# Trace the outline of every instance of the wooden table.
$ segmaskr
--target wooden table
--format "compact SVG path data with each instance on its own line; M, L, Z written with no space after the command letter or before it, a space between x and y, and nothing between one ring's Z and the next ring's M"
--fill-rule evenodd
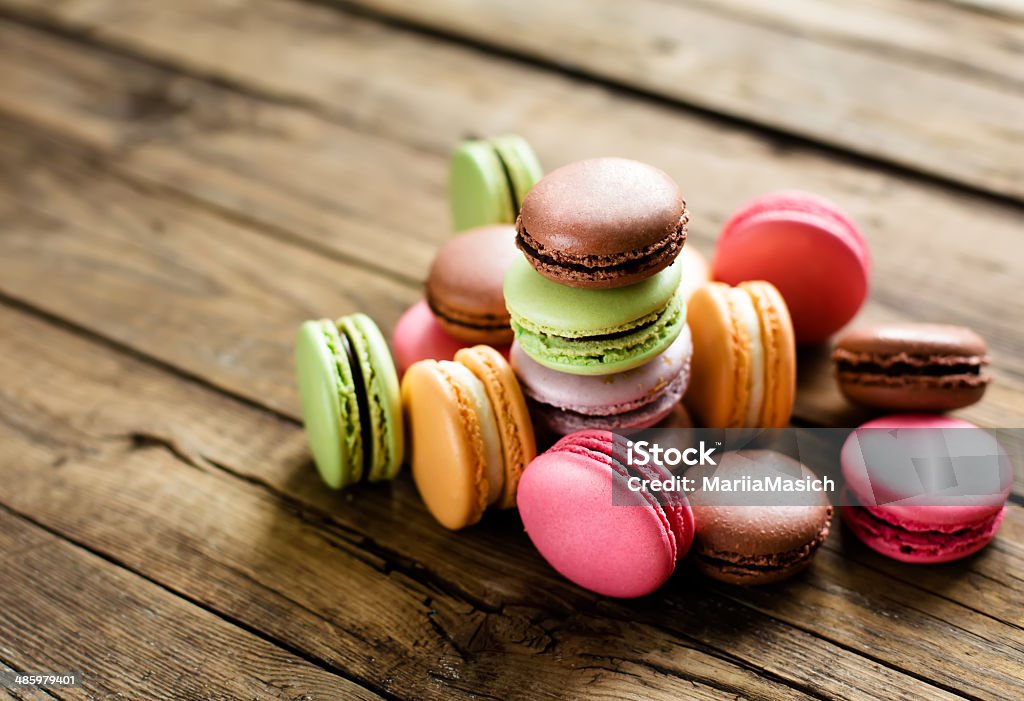
M385 698L389 699L698 698L1024 699L1024 479L1020 479L999 538L979 556L954 565L914 568L874 556L838 526L811 571L786 585L748 591L710 584L686 567L658 595L624 603L590 595L554 575L531 547L514 513L494 516L461 534L447 533L426 515L409 480L333 494L317 481L299 425L290 354L295 328L304 319L368 310L387 331L417 297L433 252L449 235L445 187L447 154L465 134L521 133L550 168L586 156L619 154L658 164L680 181L693 213L691 245L707 253L728 213L754 194L787 187L809 188L837 200L861 222L874 250L873 295L861 318L938 320L973 325L992 344L995 381L985 401L961 414L987 427L1024 427L1024 10L1014 0L699 0L527 0L481 3L464 0L228 1L0 0L0 673L80 671L81 688L7 691L15 698ZM838 398L823 351L803 353L797 419L804 425L852 425L861 418Z

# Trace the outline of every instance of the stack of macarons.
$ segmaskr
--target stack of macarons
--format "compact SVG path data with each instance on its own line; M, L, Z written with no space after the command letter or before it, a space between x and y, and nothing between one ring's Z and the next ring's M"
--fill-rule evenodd
M833 204L807 192L775 192L752 201L726 222L711 265L685 245L690 213L676 183L658 168L618 157L574 162L543 177L537 158L521 137L505 136L462 143L451 158L450 203L456 235L440 248L427 275L424 297L397 322L390 350L374 322L362 314L302 323L295 348L299 398L313 458L324 482L333 488L393 479L406 459L426 508L445 527L456 530L479 522L486 510L519 507L525 529L545 559L568 578L601 594L629 597L651 593L668 579L688 551L698 571L721 581L740 585L775 583L807 567L829 533L833 508L819 492L802 502L746 503L703 492L655 494L623 488L630 480L670 480L667 470L624 462L621 433L654 426L692 426L715 428L768 428L788 426L796 389L796 345L826 340L853 318L865 300L870 262L865 242L853 221ZM866 423L849 437L840 457L845 483L841 514L854 534L877 552L907 562L945 562L977 552L995 536L1013 478L1003 449L975 425L940 415L979 401L989 383L987 344L967 328L925 324L889 324L858 328L840 337L833 352L838 387L851 402L882 412L902 412ZM748 450L725 453L714 473L721 477L815 478L808 468L778 452ZM908 465L891 467L893 440L913 446ZM994 465L980 482L974 464L958 456L994 455ZM538 457L533 426L562 438ZM980 485L966 497L948 485ZM920 458L936 475L923 475Z
M492 345L507 355L512 333L502 293L504 275L513 259L519 256L515 243L514 223L521 201L543 174L539 161L527 142L517 135L505 135L486 140L467 140L458 146L450 161L449 199L453 224L458 233L438 250L427 276L424 299L411 306L397 323L391 340L400 375L416 361L423 359L451 360L459 349L476 344Z
M510 357L539 425L558 435L585 428L619 430L652 426L671 412L687 388L691 350L679 265L674 264L686 240L689 215L679 187L667 174L651 166L627 159L601 158L572 163L545 176L525 197L516 225L516 243L523 255L512 262L505 276L504 295L515 337Z

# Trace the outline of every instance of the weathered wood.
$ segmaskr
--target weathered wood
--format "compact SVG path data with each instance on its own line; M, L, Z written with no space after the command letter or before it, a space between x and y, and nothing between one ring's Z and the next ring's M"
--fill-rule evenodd
M950 6L933 7L930 13L897 11L870 13L860 3L771 2L772 11L751 0L726 3L667 3L662 0L641 0L627 4L603 1L489 3L482 8L468 0L416 3L399 0L347 0L339 4L361 6L376 13L641 90L959 182L1019 199L1024 198L1024 132L1016 116L1024 112L1022 23L975 16ZM974 55L988 70L977 70Z
M691 648L717 650L721 640L729 640L723 653L810 693L832 697L940 695L896 670L905 670L987 698L1012 687L1013 651L1020 648L1020 631L950 602L959 589L952 571L940 589L948 598L896 583L833 553L777 596L736 591L704 582L685 567L673 584L646 601L619 603L585 593L554 576L532 550L512 513L487 520L480 526L455 536L432 523L405 477L390 486L334 494L322 488L308 461L301 431L293 425L32 319L0 308L0 328L8 350L0 359L0 377L11 378L5 417L19 417L16 428L3 427L12 445L24 445L16 462L0 469L1 479L19 478L26 486L5 500L53 528L96 545L125 565L323 659L342 659L364 673L361 661L338 650L346 641L327 636L311 612L366 638L401 623L394 645L411 636L424 665L465 655L459 667L462 680L492 674L490 651L502 650L502 665L514 679L520 654L536 674L560 674L548 668L547 653L627 671L632 663L661 669L709 684L719 678L752 692L751 681ZM992 559L994 566L1020 570L1021 553L992 550L969 564ZM950 659L986 655L984 670L942 671ZM436 619L456 652L420 628L422 618ZM876 635L899 633L900 646L869 644ZM1008 588L1007 605L1021 604L1019 588ZM377 611L365 598L389 601L388 611ZM1024 524L1024 510L1015 506L1009 519ZM848 652L852 649L880 661L871 662ZM132 387L132 401L124 402L124 387ZM797 627L778 624L791 618Z
M692 244L708 252L713 233L736 204L759 191L790 185L810 187L838 199L862 220L875 249L874 300L864 312L863 320L914 318L960 322L976 326L993 344L997 380L985 402L962 414L987 426L1024 426L1024 360L1018 351L1024 341L1015 319L1024 314L1024 302L1016 292L1024 263L1003 253L1016 245L1019 210L876 173L802 151L775 152L768 143L734 132L729 133L640 102L591 90L540 72L481 57L479 79L448 69L471 58L467 52L400 35L390 45L372 24L355 20L339 25L335 13L297 6L328 23L325 32L345 30L349 42L308 42L334 59L326 63L353 73L315 81L311 54L295 53L299 68L294 89L305 98L346 94L348 101L331 101L362 128L369 127L361 105L391 105L372 126L401 140L429 144L430 152L348 129L294 109L277 107L9 25L0 29L0 76L16 89L0 99L0 108L103 149L95 166L161 185L213 206L234 219L267 227L269 233L353 260L372 260L373 264L420 277L444 232L444 154L463 129L525 131L541 150L565 161L608 150L606 143L670 169L693 195L694 225ZM804 421L849 425L864 418L838 396L825 353L806 352L801 358L802 380L797 416ZM494 124L484 76L524 104L524 115ZM423 236L399 252L380 253L409 212ZM299 19L284 13L276 30L265 16L257 28L272 37L298 31ZM290 376L285 387L266 393L279 406L290 406ZM389 73L393 81L353 82L372 68ZM319 313L335 313L348 309L319 294L304 299L325 299ZM394 53L428 75L407 77ZM74 221L89 221L71 197L54 198L75 208ZM136 119L146 104L160 106L149 121ZM332 154L358 153L357 168ZM379 319L387 327L398 312L392 306ZM211 33L212 24L192 27L194 37ZM617 118L594 121L592 115L613 111ZM42 75L51 90L31 90ZM25 165L17 165L11 175L21 182ZM429 95L416 87L421 82L433 86ZM390 205L388 198L401 197L402 206ZM543 122L528 118L544 109ZM976 246L979 235L991 244ZM369 199L376 210L361 209ZM36 159L26 155L30 171Z
M382 698L348 680L318 667L106 561L0 510L0 622L0 655L26 673L56 674L75 671L81 674L81 687L47 688L49 695L70 698L120 698L293 699L306 694L316 698L377 699ZM46 698L48 693L27 691L20 699Z
M803 19L808 0L767 11L749 0L734 0L726 10L714 3L685 4L651 0L618 3L614 0L480 4L465 0L412 3L399 0L347 0L337 5L359 7L396 19L695 106L798 135L1018 199L1024 196L1024 134L1016 116L1024 112L1024 95L1020 84L1022 22L981 16L941 3L923 13L915 2L913 13L898 7L863 10L853 1L824 11L818 2L810 19ZM328 23L311 32L306 24L302 42L275 43L284 33L265 33L266 21L288 24L289 18L324 16L314 8L289 8L285 2L236 3L179 2L127 9L113 0L55 3L42 0L4 0L2 7L190 65L197 65L195 54L206 54L202 70L232 77L270 69L300 82L309 61L293 62L284 57L324 55L310 41L320 44L349 39L342 21L336 34ZM199 25L220 28L228 43L191 31ZM317 61L313 78L326 77L337 70ZM262 37L239 50L241 32Z

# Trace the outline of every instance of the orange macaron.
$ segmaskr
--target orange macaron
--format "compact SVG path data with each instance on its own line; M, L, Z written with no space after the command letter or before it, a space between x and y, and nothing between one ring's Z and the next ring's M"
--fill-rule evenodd
M691 381L683 401L700 425L717 428L786 427L792 412L796 380L796 357L793 327L786 304L777 289L770 282L748 281L734 287L718 282L708 283L695 292L689 301L687 321L691 329L694 346Z
M408 426L413 477L422 499L430 512L445 527L456 530L478 522L488 507L513 508L520 474L536 453L535 439L528 411L516 377L504 357L490 346L475 346L457 351L454 361L423 360L413 364L404 375L401 388L402 402Z

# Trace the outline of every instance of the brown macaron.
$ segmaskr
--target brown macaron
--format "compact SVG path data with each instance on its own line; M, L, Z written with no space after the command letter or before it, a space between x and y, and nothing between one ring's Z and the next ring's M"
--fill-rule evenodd
M521 255L515 245L515 229L510 225L496 225L473 229L449 239L437 253L429 272L426 284L426 297L428 305L442 327L452 336L465 342L497 345L510 344L513 336L503 294L503 283L505 272L513 260Z
M959 326L915 323L891 323L852 330L839 339L832 357L836 364L836 375L841 391L852 402L871 408L888 411L949 411L973 404L981 399L990 380L983 367L989 363L986 342L972 330Z
M608 288L624 286L644 280L670 265L682 249L687 235L688 213L682 194L673 179L657 168L632 160L617 158L599 158L572 163L554 171L538 182L525 198L516 226L516 243L536 270L542 275L560 284L582 288Z
M760 491L726 490L721 483L742 484L770 478L806 484L819 479L812 470L784 454L766 450L744 450L724 453L717 466L705 465L689 471L686 476L696 480L695 490L687 494L695 516L696 534L693 548L696 567L704 574L722 582L741 585L761 585L785 580L807 567L828 535L833 510L825 491Z

